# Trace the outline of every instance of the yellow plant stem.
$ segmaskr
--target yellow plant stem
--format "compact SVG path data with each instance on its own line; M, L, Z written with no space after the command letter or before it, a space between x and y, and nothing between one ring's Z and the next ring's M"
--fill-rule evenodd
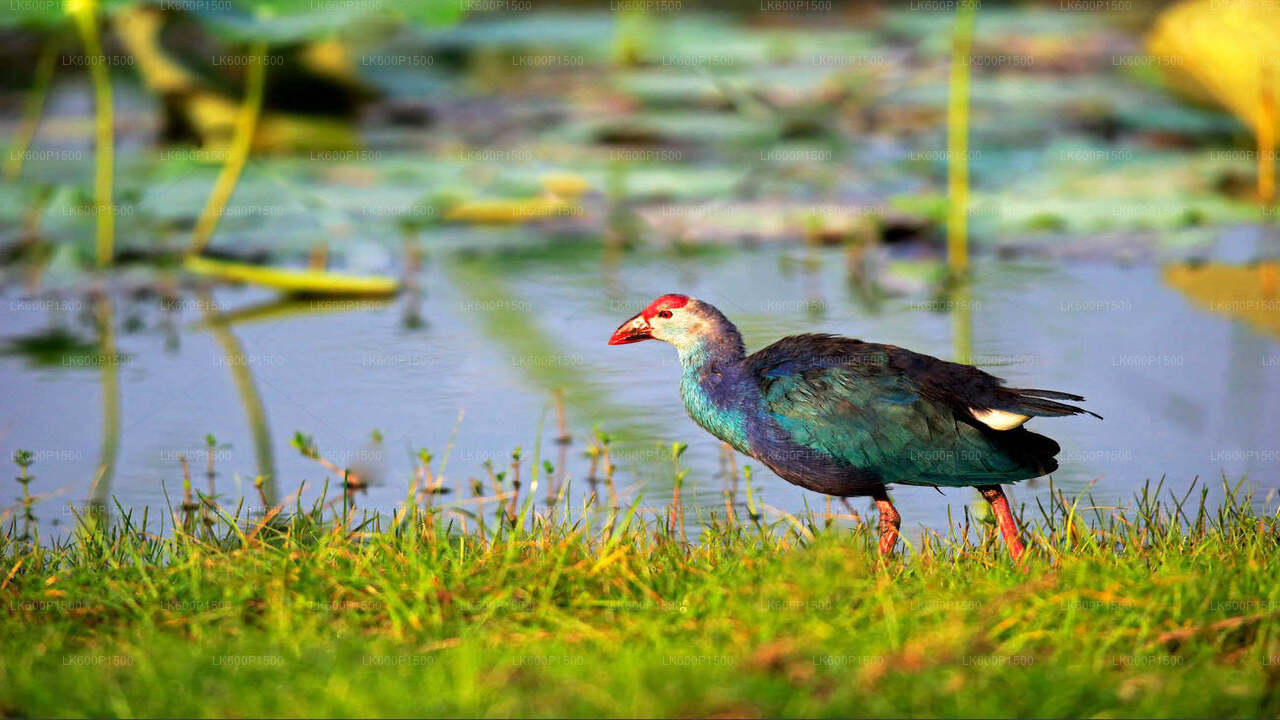
M227 159L218 177L211 195L198 220L188 252L192 255L200 254L208 243L233 192L249 155L262 104L264 90L266 41L255 41L251 47L251 59L246 82L246 94L237 121L236 128Z
M392 295L399 291L399 281L393 277L373 275L356 275L319 270L267 267L214 259L190 254L184 259L183 268L189 273L231 282L243 282L272 288L286 293L298 295L339 295L375 297Z
M947 245L949 266L953 275L961 275L967 271L967 217L969 200L968 145L969 86L970 82L969 63L977 7L976 0L960 0L954 25L948 106L948 198Z
M44 105L54 72L60 44L55 38L49 38L42 47L36 64L33 85L24 105L23 117L8 158L4 165L4 174L9 181L15 180L19 176L28 150L38 128Z
M109 75L102 49L94 3L87 3L79 6L71 12L83 44L86 58L90 64L89 68L95 96L95 176L96 252L98 267L104 267L112 263L114 250L114 215L112 185L113 181L113 120L112 97Z
M1275 74L1266 64L1260 69L1259 118L1256 128L1258 189L1259 202L1268 207L1275 200L1276 104L1276 89Z

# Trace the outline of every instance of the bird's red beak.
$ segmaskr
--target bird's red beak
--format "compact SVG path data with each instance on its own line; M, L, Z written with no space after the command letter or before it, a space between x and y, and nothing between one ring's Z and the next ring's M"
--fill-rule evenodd
M651 328L648 322L641 313L633 317L617 328L607 343L613 345L627 344L652 339Z

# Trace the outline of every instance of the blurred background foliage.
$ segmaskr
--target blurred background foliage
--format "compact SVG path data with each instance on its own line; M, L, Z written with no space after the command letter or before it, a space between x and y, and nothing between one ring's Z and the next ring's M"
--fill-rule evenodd
M8 151L0 216L10 253L69 243L86 263L94 213L73 211L96 202L114 208L116 256L181 248L173 237L208 213L214 178L231 157L256 43L265 48L264 92L248 145L252 157L275 157L233 177L225 203L235 212L212 239L215 250L242 255L312 252L318 233L339 245L397 245L402 231L471 223L554 222L571 230L695 242L750 234L840 239L870 232L881 239L941 232L947 199L944 143L953 14L855 3L834 6L824 20L714 4L684 4L679 12L619 11L566 3L502 11L480 3L181 0L161 3L23 0L3 17ZM1116 246L1188 246L1204 240L1201 228L1264 218L1274 194L1265 159L1274 143L1275 10L1265 3L1231 3L1230 13L1195 0L1170 6L1129 3L1107 12L1066 12L1049 3L985 4L977 14L972 54L969 232L976 242L1027 242L1074 233L1122 233ZM89 182L87 69L104 64L115 101L112 142L119 148L109 188ZM102 28L102 60L89 60L72 19L79 13ZM315 223L282 222L253 198L306 208ZM542 176L570 173L580 186L568 194L548 190ZM699 202L735 202L734 213L706 213ZM848 216L811 209L826 203L849 208ZM376 199L376 217L360 215Z

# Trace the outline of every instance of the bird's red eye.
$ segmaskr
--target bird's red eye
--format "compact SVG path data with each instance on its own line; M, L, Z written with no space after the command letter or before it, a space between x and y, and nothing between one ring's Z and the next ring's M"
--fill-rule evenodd
M658 313L658 317L666 319L672 317L672 312L668 310L663 310Z

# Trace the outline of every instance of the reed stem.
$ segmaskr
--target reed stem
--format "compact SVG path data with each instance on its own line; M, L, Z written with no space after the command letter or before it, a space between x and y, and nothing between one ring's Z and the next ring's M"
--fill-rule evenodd
M1265 63L1260 70L1259 120L1256 126L1258 191L1259 202L1265 206L1269 206L1274 202L1276 189L1275 167L1277 111L1276 104L1276 73Z
M114 255L113 159L113 111L110 79L102 49L97 17L98 3L94 0L68 2L68 12L73 17L83 45L94 90L95 104L95 177L96 255L98 268L106 267L112 263Z
M970 59L977 5L976 0L962 0L958 5L954 29L948 104L948 197L947 247L949 267L953 275L962 276L968 268L968 249L967 226L969 198L968 141L970 70Z
M234 191L251 150L253 138L261 110L264 92L266 43L260 40L254 42L250 50L251 60L248 70L245 97L237 120L235 132L226 161L217 179L213 190L197 222L188 251L189 255L199 255L208 243Z

